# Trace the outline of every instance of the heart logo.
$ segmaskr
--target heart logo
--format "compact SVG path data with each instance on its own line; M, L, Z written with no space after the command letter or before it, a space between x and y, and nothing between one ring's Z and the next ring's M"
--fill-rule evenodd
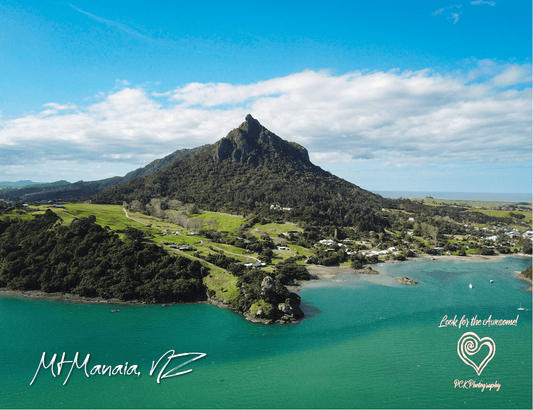
M490 361L494 357L496 348L494 341L491 338L487 337L480 339L476 333L472 332L464 333L459 340L457 346L457 352L462 361L473 368L476 372L479 377L483 370ZM483 346L488 346L489 350L488 354L481 362L479 366L471 360L468 356L472 356L478 353Z

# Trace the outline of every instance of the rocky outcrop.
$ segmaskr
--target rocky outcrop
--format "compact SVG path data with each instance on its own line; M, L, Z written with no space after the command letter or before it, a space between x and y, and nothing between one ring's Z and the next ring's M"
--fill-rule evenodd
M354 270L354 273L359 274L365 274L378 275L381 273L370 266L366 266L363 268Z
M214 144L213 159L218 163L230 158L232 162L237 162L243 164L258 164L260 159L281 155L287 156L296 161L310 164L309 155L306 149L294 142L285 141L265 128L248 113L244 122L237 128L233 130L224 138Z
M287 292L280 283L276 287L276 282L272 277L267 275L262 279L260 290L260 300L256 300L247 311L242 312L244 317L248 320L257 323L271 324L272 323L294 323L304 316L303 312L300 308L300 298L298 294ZM284 301L280 300L280 295L284 293L287 295Z
M399 282L397 283L408 285L415 285L420 283L407 277L396 277L396 280Z
M282 316L280 319L281 322L291 322L304 317L304 314L300 307L301 300L299 295L292 293L291 292L291 296L283 303L278 304L278 309L280 313L281 311Z
M274 292L276 288L274 280L271 276L265 276L261 284L261 296L265 296L269 293Z

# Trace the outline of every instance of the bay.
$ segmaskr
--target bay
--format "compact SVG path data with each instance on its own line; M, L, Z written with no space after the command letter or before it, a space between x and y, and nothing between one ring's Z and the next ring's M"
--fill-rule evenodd
M383 273L379 276L343 274L333 279L309 282L300 291L306 316L299 324L266 326L250 323L234 313L209 305L143 306L108 306L6 297L0 298L0 408L531 408L532 362L531 294L525 291L526 283L516 278L515 273L531 265L531 259L507 257L487 262L467 262L450 260L420 260L375 266ZM75 368L66 382L71 365L65 364L62 373L54 378L49 368L37 370L44 351L47 364L55 353L70 360L79 352L81 362L90 354L89 370L97 365L137 365L140 375L85 375L84 371ZM496 353L480 374L462 361L457 352L458 341L465 332L475 332L480 339L492 338ZM156 381L168 356L164 357L150 377L151 366L170 350L180 353L203 353L207 355L175 371L193 369L189 373ZM518 319L515 326L440 326L445 316L472 319ZM463 388L456 386L455 380L500 385L499 389ZM400 285L394 277L406 276L419 282L416 286ZM477 365L489 352L485 345L472 359ZM166 371L193 357L185 356L171 360ZM121 312L110 313L114 307Z

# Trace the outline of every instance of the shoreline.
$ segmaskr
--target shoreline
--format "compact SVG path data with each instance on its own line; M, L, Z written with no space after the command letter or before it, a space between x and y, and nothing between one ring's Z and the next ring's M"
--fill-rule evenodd
M529 288L526 289L527 292L532 293L533 293L533 283L532 279L525 276L522 272L516 271L515 272L515 276L519 279L520 279L524 281L530 285Z
M424 260L432 260L436 261L443 260L447 260L477 262L485 262L498 261L504 258L509 257L532 258L532 255L521 254L511 254L503 255L501 254L489 256L479 255L461 256L453 255L424 255L408 258L404 261L390 260L381 260L374 264L365 265L362 269L354 269L350 266L332 266L312 265L306 266L313 278L309 281L297 280L294 285L286 286L291 292L298 292L302 286L314 280L329 279L335 279L339 274L346 273L358 274L383 275L384 273L372 267L384 264L395 264L409 262L415 262L419 259ZM516 276L521 279L531 284L528 278L518 275L518 271Z
M59 292L49 293L39 290L14 290L6 288L0 288L0 296L8 296L21 297L33 299L39 299L52 300L61 302L127 306L160 306L165 307L180 304L209 304L223 308L229 308L226 306L221 306L221 301L210 299L191 302L149 303L138 300L122 301L116 298L105 299L101 297L86 297L64 292ZM310 265L307 268L312 277L310 281L295 281L295 285L285 285L290 292L297 292L301 290L301 286L311 281L325 279L332 279L343 273L362 274L380 275L384 274L371 266L366 264L364 268L355 270L350 266L334 266ZM533 256L524 254L510 254L508 255L497 255L491 256L475 255L467 256L445 255L432 256L430 255L422 255L401 261L392 260L380 261L374 265L393 263L414 262L418 259L427 260L450 260L480 262L488 262L507 257L515 257L530 258ZM514 273L516 277L526 282L530 285L528 291L532 293L532 281L518 271Z
M52 300L61 302L74 303L99 304L104 305L133 306L159 306L166 307L179 304L209 304L208 300L200 300L192 302L173 302L149 303L136 299L125 301L115 298L106 299L101 297L89 297L81 296L66 292L57 292L49 293L39 290L14 290L7 288L0 288L0 296L8 296L21 297L33 299L37 299Z

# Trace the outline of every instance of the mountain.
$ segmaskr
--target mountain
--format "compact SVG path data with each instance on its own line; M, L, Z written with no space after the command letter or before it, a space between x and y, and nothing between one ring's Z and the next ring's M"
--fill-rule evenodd
M185 158L195 155L211 147L210 145L204 145L193 149L186 149L178 150L161 159L154 160L144 167L131 172L122 177L115 177L94 181L80 181L72 184L65 181L59 181L55 183L38 186L36 186L30 181L19 181L20 183L27 182L33 185L14 190L4 191L0 191L0 198L13 201L20 200L29 202L33 202L53 200L61 200L78 199L90 196L96 194L109 187L125 183L136 178L149 175L171 164L178 159Z
M20 180L16 182L6 181L0 181L0 186L8 185L11 186L18 187L35 184L41 184L38 182L34 182L30 180Z
M30 188L37 188L54 187L63 186L71 184L71 183L65 180L62 180L49 183L34 182L29 180L23 180L16 182L7 182L4 186L0 181L0 189L10 190L14 190Z
M222 162L228 159L235 163L258 165L263 158L278 154L284 156L287 160L291 160L297 163L302 162L308 165L312 165L310 161L307 150L298 144L291 142L282 139L265 128L249 114L239 128L233 130L224 138L214 144L213 153L213 159L217 162Z
M264 127L249 114L242 124L213 145L192 156L180 158L171 165L150 175L134 179L125 184L107 189L92 198L95 203L113 203L120 204L136 200L147 204L152 198L173 199L189 204L193 203L206 210L230 212L268 214L275 212L271 207L291 208L290 212L276 211L285 219L344 226L354 226L367 230L380 230L390 225L381 210L389 201L336 176L311 163L306 149L298 144L284 140Z

